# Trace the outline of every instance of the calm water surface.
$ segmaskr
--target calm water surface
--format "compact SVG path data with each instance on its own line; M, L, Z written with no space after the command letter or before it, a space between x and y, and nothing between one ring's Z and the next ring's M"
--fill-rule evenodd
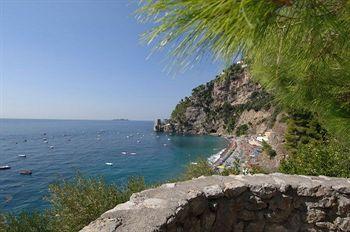
M208 136L184 136L160 134L152 132L153 122L139 121L94 121L72 120L20 120L0 119L0 165L11 165L11 170L0 170L0 211L11 212L18 212L22 210L41 210L49 205L42 198L47 194L48 184L73 177L77 171L89 176L103 176L109 183L124 184L129 176L142 175L147 182L158 182L173 178L180 174L187 163L194 161L200 156L208 157L226 146L226 139ZM18 174L21 169L30 169L34 173L30 176L23 176ZM113 166L105 165L113 162ZM18 157L25 154L26 158Z

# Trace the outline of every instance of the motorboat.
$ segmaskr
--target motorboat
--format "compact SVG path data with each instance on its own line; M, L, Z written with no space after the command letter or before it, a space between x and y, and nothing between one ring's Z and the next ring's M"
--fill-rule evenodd
M17 156L23 158L24 158L28 157L24 154L20 154L20 155Z
M7 165L3 165L5 166L0 166L0 170L4 170L11 169L11 167Z
M112 163L107 162L106 164L105 162L106 165L111 166L114 164Z

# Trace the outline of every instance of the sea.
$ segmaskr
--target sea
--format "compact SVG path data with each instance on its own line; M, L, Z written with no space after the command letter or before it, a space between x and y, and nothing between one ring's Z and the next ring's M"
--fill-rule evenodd
M211 136L186 136L153 132L153 121L87 120L46 120L0 119L0 166L7 165L12 169L0 170L0 212L7 212L18 213L22 211L40 211L50 206L44 198L48 195L48 186L53 183L72 179L77 173L90 177L102 177L109 183L120 185L125 184L130 176L144 176L146 183L159 183L179 176L189 162L195 162L200 157L206 158L220 151L227 145L227 141L223 138ZM20 175L20 170L32 170L32 175Z

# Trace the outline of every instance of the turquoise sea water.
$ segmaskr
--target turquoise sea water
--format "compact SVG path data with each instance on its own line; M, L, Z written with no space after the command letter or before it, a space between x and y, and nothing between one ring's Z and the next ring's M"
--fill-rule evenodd
M8 170L0 170L0 211L17 213L22 210L41 210L49 205L42 199L47 193L48 185L59 180L72 178L77 171L88 176L103 176L109 183L124 184L129 176L142 175L147 182L158 182L173 178L181 173L185 165L201 156L207 157L225 147L227 142L222 138L207 136L192 136L170 135L152 132L153 122L141 121L94 121L72 120L20 120L0 119L0 165L8 165L12 168ZM30 169L34 173L30 176L23 176L18 173L23 169ZM17 156L26 154L26 158ZM105 163L114 163L110 167Z

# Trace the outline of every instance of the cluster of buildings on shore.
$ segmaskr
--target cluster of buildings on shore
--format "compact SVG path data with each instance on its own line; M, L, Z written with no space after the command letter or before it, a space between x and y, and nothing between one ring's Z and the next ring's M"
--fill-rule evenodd
M219 169L232 168L237 168L243 173L255 166L259 166L263 150L262 149L262 142L264 141L268 142L272 132L266 132L264 135L235 137L230 138L230 143L227 148L212 156L208 160L214 167Z

